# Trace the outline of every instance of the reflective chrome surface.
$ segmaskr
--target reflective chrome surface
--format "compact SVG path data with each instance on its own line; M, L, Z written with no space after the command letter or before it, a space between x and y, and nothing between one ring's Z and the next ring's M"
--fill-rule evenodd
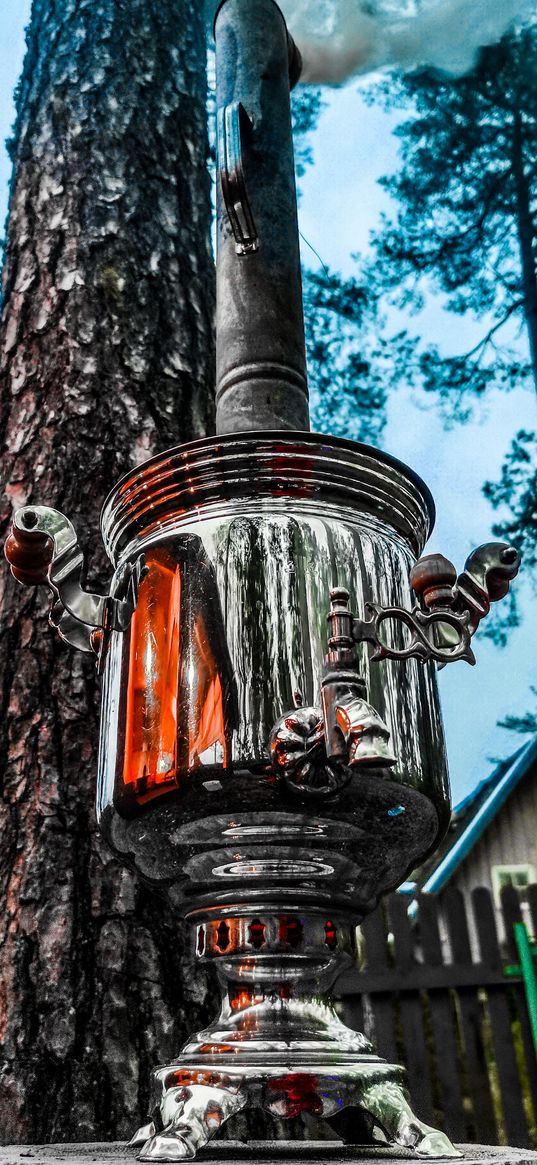
M108 500L103 513L103 537L118 570L143 553L147 572L140 585L138 604L128 631L111 635L104 683L98 805L102 830L113 848L151 880L167 883L176 902L255 900L275 879L282 894L351 905L360 914L372 908L379 895L400 882L434 844L448 819L448 790L443 737L434 671L413 659L369 665L366 647L358 648L369 703L388 728L395 765L356 770L328 799L302 798L270 765L269 738L276 721L299 699L306 704L318 703L327 643L326 616L330 589L345 584L355 610L374 598L386 605L410 606L409 570L423 546L432 516L428 491L404 466L370 448L315 435L280 433L206 439L155 458L123 480Z
M285 1066L291 1050L295 1067L316 1062L341 1062L350 1055L372 1054L372 1048L364 1036L347 1028L336 1015L330 992L337 977L354 963L359 954L355 928L349 915L319 910L302 911L291 905L284 911L274 901L256 904L255 913L243 906L228 910L222 906L195 910L188 916L192 926L196 958L203 962L210 961L215 968L222 988L222 1004L220 1014L208 1028L189 1040L180 1056L191 1065L205 1066L208 1057L216 1063L230 1056L246 1062Z
M141 1146L141 1160L171 1160L192 1157L219 1129L224 1121L247 1104L257 1105L283 1118L307 1113L329 1118L346 1106L365 1108L384 1135L426 1157L460 1156L444 1135L421 1123L411 1111L404 1087L404 1071L379 1059L364 1036L346 1027L336 1014L330 993L335 977L357 956L355 931L350 916L294 909L282 913L275 903L267 903L254 914L244 908L228 913L221 908L193 911L190 918L197 959L214 961L223 991L222 1011L213 1024L187 1043L176 1062L156 1072L157 1095L152 1123L141 1128L132 1142Z
M12 567L33 583L54 577L59 602L66 577L76 599L75 617L89 609L84 643L100 632L99 657L104 666L98 800L101 830L114 851L149 881L166 888L173 904L190 919L196 957L215 963L222 990L222 1008L215 1022L188 1042L175 1063L155 1073L160 1092L153 1121L137 1134L144 1161L192 1158L229 1117L248 1102L287 1118L304 1111L330 1117L344 1105L364 1107L386 1136L427 1157L458 1155L445 1137L419 1122L409 1107L402 1070L377 1059L365 1037L340 1023L331 994L339 974L356 955L356 923L433 848L449 818L448 783L435 677L430 663L404 657L371 664L365 644L356 645L351 608L362 611L368 602L405 610L410 606L409 573L423 547L433 515L428 490L404 466L369 448L308 434L278 433L208 439L155 458L120 482L103 509L102 533L115 570L109 599L84 594L79 584L81 562L71 525L59 514L70 538L66 574L49 553L47 526L37 547L25 521L14 540ZM393 620L391 651L404 655L404 626Z
M175 1160L194 1156L228 1117L250 1103L286 1117L305 1111L330 1116L345 1105L365 1107L387 1136L427 1157L458 1155L444 1136L419 1123L409 1108L402 1070L378 1060L364 1036L343 1026L331 1001L334 981L356 953L355 924L434 846L448 820L448 785L435 675L430 664L407 659L370 665L366 646L356 647L345 630L351 622L343 588L358 611L369 601L410 607L409 573L426 537L433 514L427 490L405 467L369 448L308 434L278 433L208 439L155 458L122 481L104 506L102 526L105 543L118 571L143 555L145 572L129 629L109 636L103 696L98 804L101 828L112 849L150 881L166 887L171 900L190 920L196 957L215 965L222 990L222 1009L214 1024L188 1041L175 1063L156 1072L160 1093L153 1121L135 1137L143 1160ZM324 756L319 758L317 707L322 710ZM397 624L394 647L404 647ZM327 617L331 591L330 638Z
M279 1117L290 1118L305 1112L317 1116L330 1118L346 1107L364 1109L390 1142L410 1150L417 1158L438 1159L463 1157L444 1134L425 1124L412 1111L404 1084L403 1070L372 1056L334 1070L332 1065L320 1065L313 1071L291 1071L287 1069L232 1065L198 1070L177 1065L156 1073L162 1099L155 1109L154 1119L135 1134L130 1144L141 1148L139 1159L143 1161L173 1161L193 1158L219 1130L224 1122L247 1105L262 1107Z

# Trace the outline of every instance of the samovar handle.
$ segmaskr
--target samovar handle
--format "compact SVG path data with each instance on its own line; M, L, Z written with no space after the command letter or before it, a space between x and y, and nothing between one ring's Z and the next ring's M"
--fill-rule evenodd
M371 660L415 658L423 662L435 661L441 666L461 659L473 665L476 661L470 642L482 619L489 613L491 604L506 596L512 581L518 573L521 560L517 548L506 543L485 543L473 551L467 559L463 570L458 576L454 565L441 554L428 554L419 559L410 572L410 582L418 602L410 611L399 607L385 607L373 602L365 605L371 618L365 620L354 618L352 624L353 642L369 642L373 648ZM381 632L385 622L392 622L406 628L409 634L406 646L399 649L389 647Z
M113 588L109 594L101 595L85 590L81 583L84 559L73 524L63 513L50 507L40 506L26 506L16 510L4 549L13 576L25 586L47 585L53 596L49 620L64 641L85 652L95 652L102 661L108 636L111 631L123 631L128 627L137 601L138 587L145 570L142 554L133 564L126 564L115 576Z

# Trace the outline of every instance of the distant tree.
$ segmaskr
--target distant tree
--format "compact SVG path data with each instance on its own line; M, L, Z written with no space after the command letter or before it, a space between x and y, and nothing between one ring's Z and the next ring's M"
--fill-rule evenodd
M317 87L300 85L292 91L291 101L296 175L298 181L306 171L307 166L313 163L313 149L308 136L315 130L319 117L324 105L321 89Z
M303 268L303 285L305 325L312 424L315 429L376 444L380 440L385 423L387 398L394 365L391 343L383 337L378 305L378 298L366 279L347 278L327 268L319 255L319 269ZM320 89L300 85L293 93L293 121L296 169L298 182L314 159L310 136L315 128L324 103ZM396 350L399 361L403 349L409 346L408 338L401 336Z
M515 544L522 553L524 574L537 593L537 434L521 430L516 434L503 465L499 482L486 482L482 490L494 509L507 511L508 515L493 526L493 534ZM508 629L517 625L519 620L514 592L510 592L510 603L504 616L496 610L490 624L492 638L501 644L505 643ZM504 722L503 726L515 727L514 718L510 717L511 723Z
M495 509L507 509L510 516L495 524L493 530L495 535L515 543L522 552L524 571L537 593L537 434L521 430L516 435L503 465L500 480L486 483L483 491ZM535 710L530 710L520 715L507 715L498 726L526 735L537 733L537 687L531 685L530 690L536 702ZM503 622L497 619L492 625L496 641L505 642L507 630L518 622L517 604L512 604L507 617Z
M386 408L391 386L400 381L402 368L412 358L414 343L404 332L395 337L387 336L377 297L365 279L345 278L325 268L319 272L304 271L304 306L312 423L318 430L376 444L380 442L386 419Z
M482 51L474 71L458 79L428 72L389 78L376 90L390 107L401 106L412 113L395 131L401 139L402 166L382 183L398 204L394 219L386 218L374 241L375 253L372 273L380 293L388 293L397 304L417 312L422 308L425 285L446 297L446 309L462 316L468 313L483 322L483 333L470 350L447 357L434 347L422 347L407 374L428 391L439 394L450 415L466 419L475 399L491 385L509 388L527 377L537 384L537 23ZM526 361L512 344L518 328L526 331L530 356Z
M472 318L483 328L472 348L449 355L416 337L405 366L405 382L435 395L447 419L467 421L477 400L492 386L508 389L525 381L537 389L537 25L536 21L482 51L473 71L457 79L429 71L388 77L371 91L370 100L381 98L389 108L399 107L410 114L395 130L401 141L401 163L395 174L381 181L397 205L393 216L386 216L373 241L374 255L369 264L370 281L377 294L416 314L423 308L427 291L443 295L447 311ZM523 431L515 438L498 483L487 483L485 493L495 508L511 511L509 516L496 524L495 533L516 543L523 552L526 577L537 577L537 536L535 506L537 482L537 437ZM508 604L495 611L484 633L503 645L509 630L520 621L514 591ZM527 338L527 358L520 336Z
M504 720L498 721L498 726L525 735L533 734L537 733L537 712L530 711L520 716L512 715L507 715ZM529 687L533 696L537 701L537 687L533 685Z
M458 79L423 71L400 76L392 74L371 90L370 100L382 98L389 107L399 106L411 113L395 131L401 139L401 167L381 182L398 204L394 218L386 217L374 240L374 257L358 277L347 281L331 271L305 272L305 306L313 416L316 426L375 441L381 436L388 393L400 380L436 395L449 419L467 420L477 399L492 385L508 389L524 380L537 383L537 23L482 51L474 71ZM482 321L483 331L471 349L450 356L404 332L387 340L379 305L390 301L417 314L423 305L427 288L444 295L447 310ZM299 146L319 113L318 91L297 90L295 117ZM525 358L516 335L523 330L527 336L529 355ZM299 175L311 155L299 148Z
M510 516L497 523L493 528L496 535L516 543L523 556L525 569L534 579L537 587L537 434L522 430L516 435L503 466L500 481L495 483L487 482L484 487L484 493L495 509L506 507L510 512Z

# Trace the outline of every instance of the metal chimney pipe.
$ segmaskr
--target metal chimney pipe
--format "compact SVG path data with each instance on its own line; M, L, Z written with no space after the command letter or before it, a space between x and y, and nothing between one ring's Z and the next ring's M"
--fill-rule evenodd
M259 430L309 430L309 419L299 245L289 91L300 75L300 55L288 33L282 14L273 0L223 0L215 19L217 112L218 122L217 241L217 398L216 430L218 434Z

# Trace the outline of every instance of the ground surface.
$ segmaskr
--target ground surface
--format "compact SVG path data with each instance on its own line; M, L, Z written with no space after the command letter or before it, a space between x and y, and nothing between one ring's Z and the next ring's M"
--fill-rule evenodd
M356 1162L360 1165L376 1165L380 1161L386 1163L413 1159L410 1153L403 1150L345 1147L339 1142L251 1142L247 1144L228 1141L214 1143L198 1155L200 1161L217 1165L256 1165L271 1162L283 1165L335 1165L338 1161ZM137 1151L129 1148L122 1143L77 1143L40 1146L0 1146L0 1165L90 1165L94 1162L106 1165L128 1165L136 1160ZM537 1152L509 1147L461 1145L465 1157L463 1165L527 1165L537 1165Z

